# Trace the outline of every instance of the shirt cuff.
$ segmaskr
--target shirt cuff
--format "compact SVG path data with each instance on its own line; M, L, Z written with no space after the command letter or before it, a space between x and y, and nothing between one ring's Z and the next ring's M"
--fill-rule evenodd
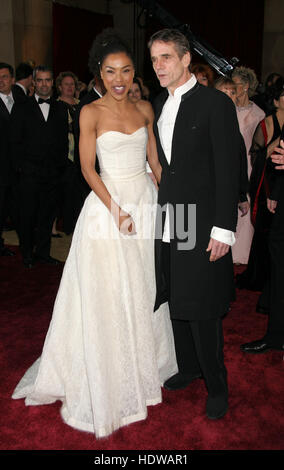
M152 170L148 162L146 160L146 172L148 173L152 173Z
M230 231L231 230L224 229L217 227L213 226L212 230L211 231L210 237L214 239L223 243L225 243L231 246L233 246L236 240L235 237L234 232Z

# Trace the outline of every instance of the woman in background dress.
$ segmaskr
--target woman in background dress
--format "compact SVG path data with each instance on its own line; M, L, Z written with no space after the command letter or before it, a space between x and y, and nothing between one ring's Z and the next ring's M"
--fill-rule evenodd
M255 73L252 69L240 66L235 68L232 74L232 78L236 85L237 95L236 109L241 133L244 139L247 153L248 174L248 178L250 178L251 171L250 150L254 133L258 124L265 116L265 112L249 99L254 93L258 84L258 83ZM249 210L245 216L239 211L238 221L236 235L236 242L232 248L233 262L236 264L247 264L254 231Z

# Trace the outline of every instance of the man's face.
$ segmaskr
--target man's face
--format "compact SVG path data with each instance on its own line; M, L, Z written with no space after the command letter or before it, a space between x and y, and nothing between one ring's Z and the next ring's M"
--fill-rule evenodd
M43 99L50 96L52 91L53 81L51 72L47 71L43 72L44 71L39 71L36 73L36 77L34 81L35 91L36 94Z
M4 69L0 69L0 93L2 93L8 95L11 91L12 86L14 82L14 78L12 77L8 68L2 68Z
M173 93L175 89L184 84L189 79L191 75L188 68L190 63L191 58L188 51L181 59L179 56L173 42L154 41L150 51L153 68L160 82L160 85L169 89Z

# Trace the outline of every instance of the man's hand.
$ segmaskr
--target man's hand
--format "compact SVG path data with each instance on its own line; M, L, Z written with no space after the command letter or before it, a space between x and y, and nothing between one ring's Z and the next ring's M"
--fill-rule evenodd
M215 261L219 259L225 255L229 252L230 247L229 245L216 240L212 238L210 238L209 244L206 250L207 252L211 251L210 258L210 262Z

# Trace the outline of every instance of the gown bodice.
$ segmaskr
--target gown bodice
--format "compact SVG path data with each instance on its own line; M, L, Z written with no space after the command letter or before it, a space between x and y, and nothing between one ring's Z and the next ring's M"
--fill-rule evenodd
M97 148L96 150L100 168L100 175L102 179L131 179L146 173L146 150L148 135L146 127L141 127L131 134L127 134L116 131L108 131L104 133L97 138Z

